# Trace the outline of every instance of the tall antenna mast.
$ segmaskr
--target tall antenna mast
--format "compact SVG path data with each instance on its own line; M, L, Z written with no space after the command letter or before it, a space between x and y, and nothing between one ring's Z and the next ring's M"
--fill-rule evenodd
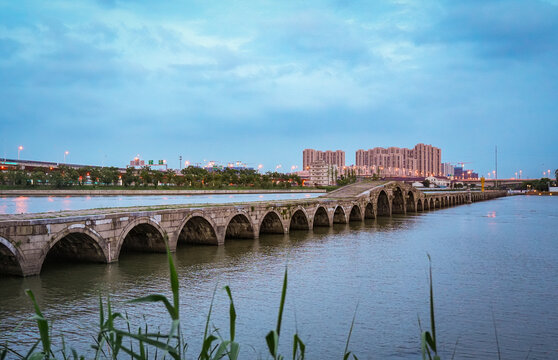
M498 184L498 182L497 184L498 174L498 159L497 144L495 147L495 179L496 177L495 182L496 188Z

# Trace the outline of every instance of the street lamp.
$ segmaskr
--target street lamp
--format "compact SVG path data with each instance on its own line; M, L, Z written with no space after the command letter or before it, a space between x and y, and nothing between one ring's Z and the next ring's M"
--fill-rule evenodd
M521 179L522 174L522 170L519 170L519 179Z
M64 165L66 162L66 156L69 155L69 151L65 151L64 154Z
M20 160L20 151L23 150L23 146L20 145L18 148L18 160Z

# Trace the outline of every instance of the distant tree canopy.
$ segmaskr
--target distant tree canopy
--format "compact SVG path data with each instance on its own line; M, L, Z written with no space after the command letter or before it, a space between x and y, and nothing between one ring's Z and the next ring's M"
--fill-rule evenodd
M551 179L547 178L540 178L542 179L524 182L523 182L521 186L521 189L526 190L547 191L549 190L549 184L551 183Z
M285 188L302 185L302 181L298 175L273 172L260 173L252 169L234 169L228 168L208 170L204 168L189 166L178 173L170 169L165 171L153 170L149 166L145 166L140 169L128 168L124 173L120 173L119 169L114 167L87 167L76 169L63 165L52 169L41 168L31 171L16 169L0 171L0 185L9 186L27 186L31 187L44 186L52 186L58 188L77 186L91 186L95 185L110 186L119 185L121 179L121 185L125 187L136 186L152 187L163 186L175 186L193 188L224 188L232 186L262 188Z

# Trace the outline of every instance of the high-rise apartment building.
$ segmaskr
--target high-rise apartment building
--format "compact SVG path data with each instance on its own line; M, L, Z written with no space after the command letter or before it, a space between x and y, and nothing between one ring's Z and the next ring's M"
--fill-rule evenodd
M304 149L303 152L303 169L308 170L311 165L315 162L319 161L323 161L327 164L332 165L336 165L338 169L343 169L345 166L345 152L341 150L332 151L328 150L326 151L322 151L311 149Z
M442 166L442 172L443 176L449 177L453 177L454 175L454 168L453 164L449 163L443 163Z
M378 174L381 176L417 176L421 177L434 176L442 176L441 153L441 149L432 146L432 145L418 144L412 149L394 147L384 148L377 147L369 150L356 150L356 167L361 169L368 174Z

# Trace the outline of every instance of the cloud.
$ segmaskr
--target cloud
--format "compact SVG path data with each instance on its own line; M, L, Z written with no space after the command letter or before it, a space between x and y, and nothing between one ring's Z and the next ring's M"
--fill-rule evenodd
M482 57L518 60L526 60L535 57L558 53L558 7L549 3L540 1L499 0L479 1L475 0L465 2L449 3L440 16L427 31L415 35L415 39L419 44L438 43L443 43L449 46L469 45L477 55Z
M202 157L205 151L224 160L232 153L246 161L265 162L259 157L268 156L279 162L281 156L297 156L283 162L297 163L299 150L308 146L344 148L351 163L353 149L378 146L410 146L419 141L446 146L450 155L465 151L460 136L472 133L478 149L501 139L522 143L509 131L501 131L500 124L520 129L528 119L535 119L542 126L556 130L554 114L558 112L554 94L558 92L555 66L557 27L556 5L534 1L384 1L309 1L255 2L99 1L70 3L60 1L38 2L25 8L16 2L0 4L0 131L28 136L20 142L42 144L46 161L52 144L82 138L83 145L110 149L120 165L130 151L173 151L186 148ZM243 146L252 140L263 148L257 152ZM533 150L544 143L527 137ZM479 152L467 148L468 158ZM48 133L49 143L41 138Z

